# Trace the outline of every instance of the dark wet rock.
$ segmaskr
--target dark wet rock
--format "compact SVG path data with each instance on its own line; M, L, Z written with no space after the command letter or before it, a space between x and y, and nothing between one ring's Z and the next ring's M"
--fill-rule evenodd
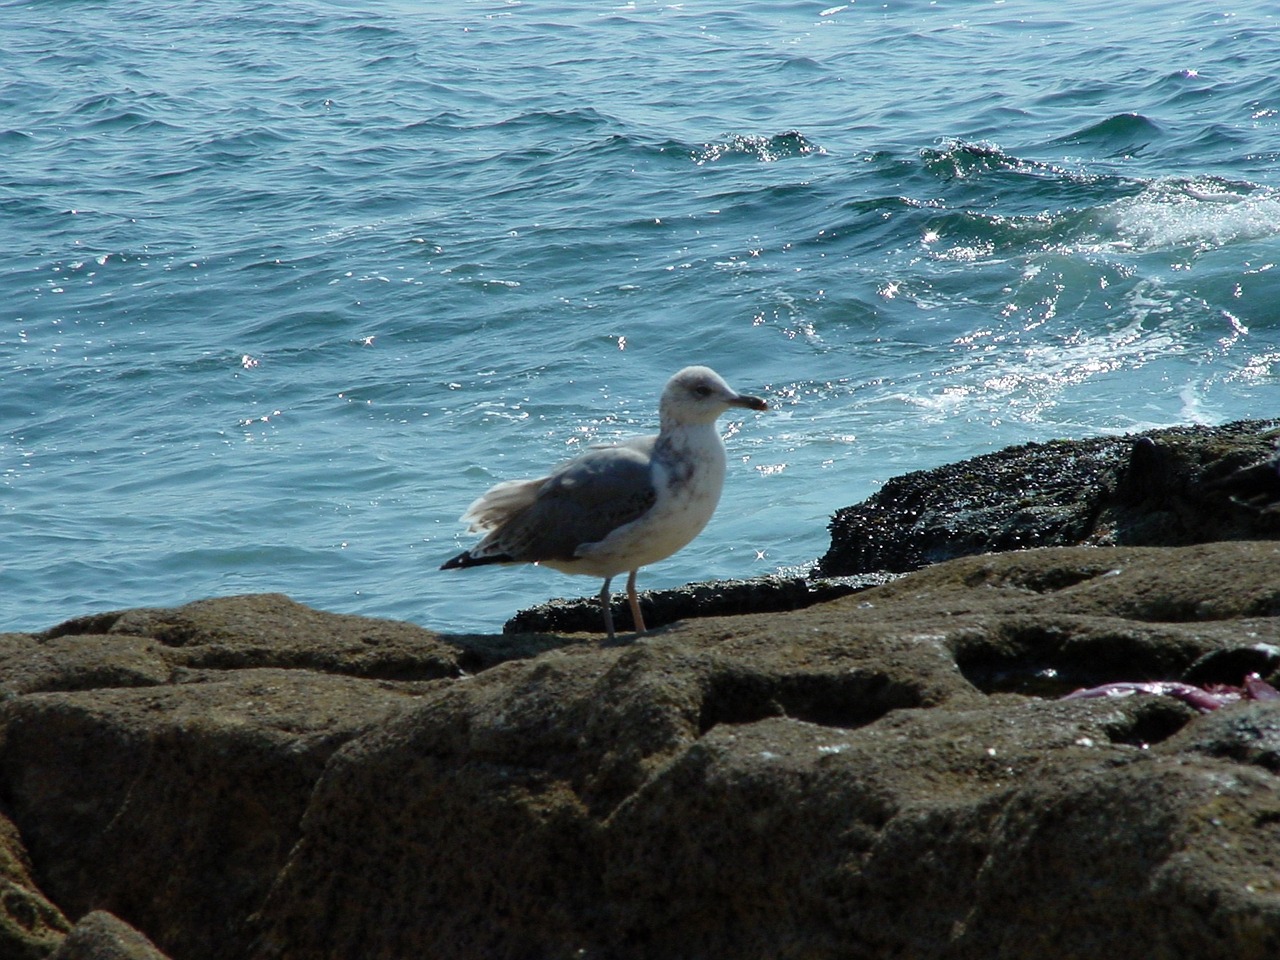
M801 609L893 580L894 574L867 574L855 577L811 578L774 576L699 582L668 590L642 591L639 596L643 616L649 628L664 626L689 617L775 612ZM590 598L560 599L520 611L503 626L504 634L559 632L604 633L603 619L598 599ZM613 596L613 616L620 630L631 624L631 614L624 592Z
M1270 664L1240 652L1280 647L1280 543L1238 542L1180 547L1055 548L961 558L802 610L690 619L613 646L557 635L448 638L419 628L321 613L278 597L228 598L166 611L127 611L0 641L0 805L13 821L22 889L47 903L49 934L32 956L74 957L91 936L134 929L174 960L314 960L352 957L527 958L990 958L1186 956L1262 960L1280 952L1280 779L1274 701L1231 704L1207 716L1162 696L1061 700L1073 688ZM68 916L83 918L59 948Z
M1107 437L1024 445L933 469L897 476L864 503L838 510L831 523L832 544L808 578L776 576L691 584L677 589L641 593L642 612L651 628L691 617L794 610L888 581L899 574L957 557L1049 546L1088 545L1180 546L1214 541L1280 539L1280 420L1258 420L1213 427L1178 427L1130 437ZM556 600L518 613L504 625L504 633L604 632L598 603L592 598ZM616 623L631 623L625 597L615 593L613 609Z
M148 938L118 918L105 911L94 911L82 918L54 953L50 956L49 960L169 960Z
M852 575L880 571L903 572L959 556L1037 547L1081 544L1178 546L1211 541L1280 538L1280 469L1277 462L1280 420L1259 420L1209 427L1177 427L1137 436L1094 438L1018 446L957 463L894 478L866 502L837 511L831 523L832 545L815 570L817 576Z

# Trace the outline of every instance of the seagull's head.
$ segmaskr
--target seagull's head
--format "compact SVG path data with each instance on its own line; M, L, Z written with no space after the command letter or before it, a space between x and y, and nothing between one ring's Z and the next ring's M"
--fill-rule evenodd
M715 371L703 366L690 366L679 371L666 384L660 402L660 414L663 425L711 423L732 406L755 410L767 410L767 403L758 397L738 394Z

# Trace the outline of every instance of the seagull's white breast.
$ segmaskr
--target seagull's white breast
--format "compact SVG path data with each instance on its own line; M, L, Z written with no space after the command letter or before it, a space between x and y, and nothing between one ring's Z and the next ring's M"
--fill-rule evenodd
M678 427L668 435L669 444L665 451L656 452L651 467L656 496L653 506L639 518L614 530L600 542L580 546L577 559L562 566L553 561L544 564L568 572L608 577L662 560L686 546L706 527L718 504L726 471L725 447L713 423Z

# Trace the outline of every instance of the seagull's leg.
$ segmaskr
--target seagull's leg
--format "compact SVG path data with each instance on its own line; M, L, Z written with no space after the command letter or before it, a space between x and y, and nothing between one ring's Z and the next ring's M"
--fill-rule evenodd
M607 577L604 581L602 588L599 595L599 600L603 613L606 630L609 640L613 640L615 636L611 606L611 600L610 587L612 577Z
M636 632L640 634L645 633L647 629L643 618L636 591L636 580L639 568L631 571L627 582L627 592Z

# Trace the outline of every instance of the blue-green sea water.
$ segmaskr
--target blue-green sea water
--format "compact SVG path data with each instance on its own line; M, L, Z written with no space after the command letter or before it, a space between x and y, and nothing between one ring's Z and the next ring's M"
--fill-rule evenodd
M804 569L826 549L829 513L871 495L887 478L1016 443L1280 414L1280 8L1270 0L1082 2L943 0L688 2L428 2L2 0L0 33L0 629L41 629L73 614L272 590L329 610L401 618L446 631L494 631L517 610L552 597L595 594L598 583L534 568L438 572L440 563L470 542L456 518L493 481L532 475L588 444L654 430L657 391L679 366L704 362L775 409L725 420L731 467L718 516L688 549L642 572L641 587Z

